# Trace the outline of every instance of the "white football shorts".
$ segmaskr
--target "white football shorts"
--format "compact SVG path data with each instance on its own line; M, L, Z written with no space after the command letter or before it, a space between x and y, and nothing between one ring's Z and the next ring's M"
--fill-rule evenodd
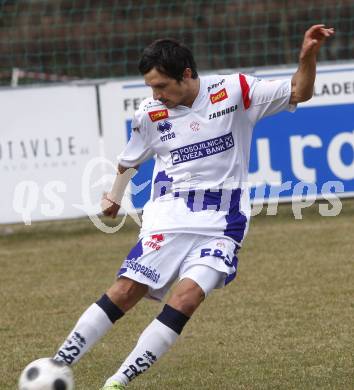
M221 288L236 277L238 260L236 255L239 248L235 242L226 237L214 237L189 233L163 233L143 237L131 250L117 274L118 277L123 276L149 286L148 297L161 300L175 281L188 277L195 281L207 295L210 289L207 270L210 269L210 278L215 280L215 270L219 273L220 277L214 284L212 288Z

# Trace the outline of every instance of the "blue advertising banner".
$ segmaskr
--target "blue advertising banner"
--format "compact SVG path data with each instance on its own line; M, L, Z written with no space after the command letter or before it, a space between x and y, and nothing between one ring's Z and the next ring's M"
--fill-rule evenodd
M280 190L279 196L284 198L300 194L294 194L294 186L300 182L310 184L307 189L318 195L324 195L341 188L339 184L333 188L330 182L338 182L343 184L343 191L354 195L354 104L345 104L329 106L318 106L298 108L295 113L283 113L261 120L255 127L251 150L250 169L250 181L254 183L258 181L267 183L261 185L262 189L254 186L251 191L251 198L262 197L262 191L266 198L271 198ZM273 184L278 181L282 182L282 187ZM274 187L270 188L272 182Z

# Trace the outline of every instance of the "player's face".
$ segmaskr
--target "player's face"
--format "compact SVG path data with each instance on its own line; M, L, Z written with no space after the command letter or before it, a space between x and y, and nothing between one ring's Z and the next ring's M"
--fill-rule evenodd
M178 105L187 105L189 94L188 75L187 76L187 80L184 79L180 82L161 73L154 68L144 75L145 83L152 88L153 94L153 98L160 101L165 104L167 108L172 108Z

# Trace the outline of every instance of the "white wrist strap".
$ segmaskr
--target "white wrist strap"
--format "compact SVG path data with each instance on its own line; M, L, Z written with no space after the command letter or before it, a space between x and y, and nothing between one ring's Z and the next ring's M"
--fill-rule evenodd
M121 201L124 195L125 190L128 184L131 179L135 174L138 171L134 168L128 168L124 173L120 173L118 172L113 184L111 191L109 194L109 198L113 201L118 204L121 204Z

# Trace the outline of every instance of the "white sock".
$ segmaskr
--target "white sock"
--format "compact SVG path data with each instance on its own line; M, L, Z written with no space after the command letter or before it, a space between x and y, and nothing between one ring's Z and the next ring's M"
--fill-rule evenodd
M58 350L58 351L54 357L55 360L62 361L69 365L77 363L82 356L104 335L110 330L114 323L109 318L106 313L101 307L94 303L84 312L78 321L66 340Z
M176 332L158 320L156 318L143 332L140 337L135 348L127 358L116 373L105 382L108 384L114 380L119 382L120 384L127 385L131 380L151 367L175 342L178 336Z

